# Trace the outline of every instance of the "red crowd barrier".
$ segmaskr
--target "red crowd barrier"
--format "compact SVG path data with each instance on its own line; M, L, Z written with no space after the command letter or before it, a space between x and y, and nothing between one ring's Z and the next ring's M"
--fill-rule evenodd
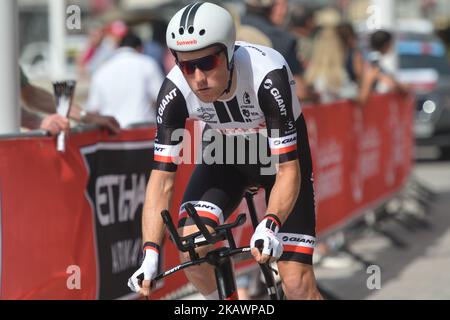
M154 129L137 129L122 132L119 136L111 137L101 130L72 135L67 139L66 153L57 153L54 138L27 138L0 140L1 286L0 299L98 299L131 298L125 280L137 269L140 246L140 222L145 186L150 173ZM347 102L304 108L313 159L318 235L323 235L341 226L402 188L411 171L413 146L413 103L407 99L392 95L374 96L367 108L361 109ZM175 219L193 165L182 165L177 169L176 188L171 211ZM179 272L163 282L153 298L159 298L175 291L188 282L183 273ZM162 252L162 268L166 269L179 263L175 245L166 240ZM248 245L252 230L249 220L244 227L234 231L238 245ZM255 200L259 213L264 214L264 194L258 194ZM247 212L244 201L235 213ZM253 263L249 261L238 265L239 270Z
M324 234L348 222L349 219L362 212L366 208L374 207L385 199L394 194L404 185L412 169L414 146L413 128L414 118L413 101L407 97L403 98L395 95L379 95L372 98L369 105L362 109L353 104L346 102L312 107L304 109L313 160L317 216L317 229L319 234Z

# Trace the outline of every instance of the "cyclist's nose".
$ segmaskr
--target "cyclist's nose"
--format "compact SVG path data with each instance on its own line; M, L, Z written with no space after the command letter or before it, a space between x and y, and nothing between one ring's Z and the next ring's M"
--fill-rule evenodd
M206 80L206 75L203 71L196 67L195 71L194 72L194 79L197 84L199 87L203 87L207 81Z
M194 79L198 82L199 82L203 81L206 77L205 73L196 66L195 68L194 75Z

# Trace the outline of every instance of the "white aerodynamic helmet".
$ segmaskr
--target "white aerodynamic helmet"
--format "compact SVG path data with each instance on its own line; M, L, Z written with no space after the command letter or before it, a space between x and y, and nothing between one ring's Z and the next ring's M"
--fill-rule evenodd
M236 31L234 22L230 13L225 9L217 5L206 2L198 2L189 5L177 12L169 22L166 34L166 40L168 48L176 52L183 52L199 50L215 45L221 45L225 47L229 65L231 64L233 57L236 38Z

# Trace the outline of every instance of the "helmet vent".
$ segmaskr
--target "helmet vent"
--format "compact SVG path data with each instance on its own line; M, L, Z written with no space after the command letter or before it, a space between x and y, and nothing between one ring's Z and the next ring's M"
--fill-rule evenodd
M179 29L179 34L182 35L184 34L184 29L185 28L181 27Z
M195 33L194 32L194 27L192 26L191 25L188 29L188 33L191 34Z
M175 39L175 34L173 32L171 33L172 39Z
M199 36L203 36L206 32L205 29L201 29L203 30L200 30L199 34L201 35Z

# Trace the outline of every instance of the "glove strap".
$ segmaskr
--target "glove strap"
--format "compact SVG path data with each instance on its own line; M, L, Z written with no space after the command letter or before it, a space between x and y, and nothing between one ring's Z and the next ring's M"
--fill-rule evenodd
M149 249L155 251L158 255L160 251L160 246L157 244L153 242L145 242L143 246L143 250L145 253L145 250Z
M275 232L276 232L276 228L278 228L278 231L281 227L281 222L278 216L274 214L266 214L263 219L267 219L266 228L267 228Z

